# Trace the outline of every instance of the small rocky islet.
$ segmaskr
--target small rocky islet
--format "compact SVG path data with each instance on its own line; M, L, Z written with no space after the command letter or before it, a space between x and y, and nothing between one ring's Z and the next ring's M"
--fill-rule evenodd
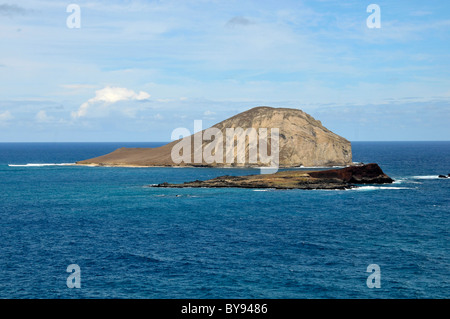
M294 170L281 171L273 174L262 174L242 176L232 176L226 175L203 181L197 180L180 184L171 184L166 182L154 185L150 185L150 187L172 188L253 188L290 189L351 189L357 184L385 184L392 183L393 179L386 175L376 163L351 166L339 169L310 171Z

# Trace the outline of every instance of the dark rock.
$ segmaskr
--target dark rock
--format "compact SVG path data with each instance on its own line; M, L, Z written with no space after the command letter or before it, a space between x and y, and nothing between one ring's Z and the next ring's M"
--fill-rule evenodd
M173 188L192 187L223 188L223 187L238 188L264 188L287 189L348 189L353 187L353 184L369 184L392 183L393 181L390 177L385 174L377 164L366 164L368 165L355 166L339 169L320 171L305 171L293 170L278 172L274 174L253 175L243 176L220 176L209 180L203 181L198 180L181 184L176 184L162 183L155 187L169 187Z
M377 184L392 183L393 179L386 175L377 164L371 162L371 164L352 166L340 169L322 171L310 172L309 175L316 178L335 178L343 181L348 183L359 184Z
M169 187L170 184L166 182L163 183L155 185L150 185L153 187Z

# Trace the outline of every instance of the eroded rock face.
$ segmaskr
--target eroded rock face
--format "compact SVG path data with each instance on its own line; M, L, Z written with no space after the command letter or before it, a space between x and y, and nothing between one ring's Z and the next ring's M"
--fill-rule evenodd
M332 132L323 126L320 121L316 120L311 116L301 110L284 108L256 107L225 120L213 126L218 128L223 131L227 128L279 128L279 163L281 167L318 166L343 166L352 164L352 158L351 143L344 138Z
M335 134L323 126L320 122L301 110L284 108L257 107L236 115L213 126L221 131L225 138L227 128L254 128L258 130L262 128L267 128L269 137L272 128L279 128L279 167L317 166L343 166L352 164L352 158L351 143L344 138ZM225 139L223 145L224 160L220 163L195 162L194 158L195 148L194 135L186 138L192 140L192 154L190 163L183 162L174 164L171 155L172 148L180 142L178 140L158 148L121 148L109 154L88 160L76 162L83 165L124 166L271 166L272 163L263 163L259 161L255 163L249 162L249 145L247 140L245 147L245 163L238 163L236 156L233 164L226 160ZM202 150L212 141L203 141ZM270 153L271 140L269 138L268 152Z
M394 181L382 171L378 164L372 163L364 165L357 166L353 166L340 169L322 171L310 172L309 175L315 178L335 178L347 183L360 184L378 184L391 183Z

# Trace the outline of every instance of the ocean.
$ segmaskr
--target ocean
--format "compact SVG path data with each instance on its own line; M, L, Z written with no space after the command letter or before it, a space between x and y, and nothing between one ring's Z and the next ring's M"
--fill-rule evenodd
M450 142L352 142L354 162L377 163L395 182L389 185L367 185L351 190L171 189L146 187L150 184L208 179L222 175L238 175L259 173L253 169L185 168L129 168L83 167L67 165L76 161L102 155L121 147L155 147L164 143L0 143L0 298L268 298L450 298L450 252L449 248L450 212L450 179L437 178L439 174L450 174ZM78 264L80 288L68 288L68 265ZM367 267L373 264L379 265L379 288L369 288Z

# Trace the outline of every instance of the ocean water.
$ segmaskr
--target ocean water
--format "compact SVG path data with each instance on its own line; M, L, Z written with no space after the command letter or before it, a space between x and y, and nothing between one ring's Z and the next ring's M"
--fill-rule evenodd
M450 142L353 142L353 158L355 162L375 162L396 181L390 185L367 185L356 189L334 191L316 190L188 189L149 188L145 185L164 182L181 182L218 176L258 173L253 169L79 167L66 164L104 154L122 146L156 147L162 143L0 143L0 298L450 298L450 253L449 249L450 179L438 179L437 175L450 173ZM66 284L69 274L66 270L71 263L80 266L81 289L69 289ZM370 273L366 271L369 264L377 264L380 268L380 288L368 288L366 281Z

